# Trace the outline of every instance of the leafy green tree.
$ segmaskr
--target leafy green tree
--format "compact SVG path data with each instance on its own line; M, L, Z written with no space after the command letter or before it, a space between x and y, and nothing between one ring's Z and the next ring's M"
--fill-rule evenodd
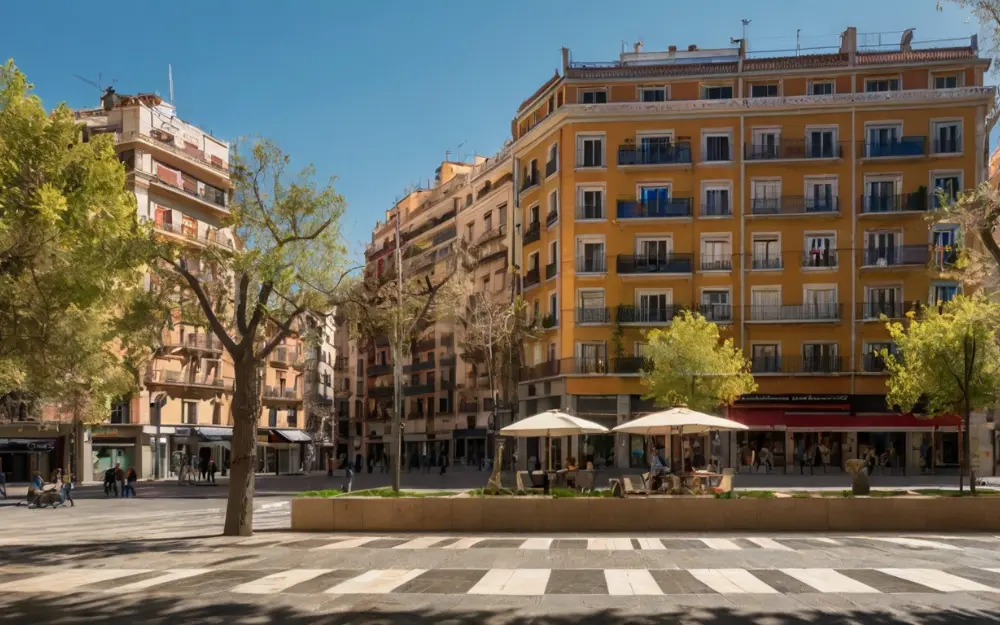
M109 416L111 400L134 391L136 377L130 373L129 361L144 339L142 328L151 326L155 307L144 286L145 266L153 256L147 231L137 223L135 198L126 189L125 173L110 136L99 136L85 143L70 110L62 104L47 113L22 72L10 61L0 67L0 398L0 418L20 418L44 405L55 405L81 422L101 422Z
M272 351L289 336L306 332L305 314L321 320L333 312L351 269L346 268L346 253L339 226L346 204L331 182L320 190L313 181L314 169L308 166L288 181L289 156L270 140L263 139L235 148L229 165L234 188L227 226L232 227L241 243L233 248L212 245L199 252L163 241L158 251L159 293L188 320L200 317L234 361L233 434L228 501L224 531L225 535L251 535L258 425L262 408L260 372Z
M927 415L935 416L950 414L964 415L963 451L959 481L960 491L963 487L964 476L969 470L971 412L995 406L1000 385L1000 345L997 341L997 329L1000 325L1000 306L982 297L959 297L942 306L940 311L932 307L924 308L919 315L912 313L906 324L899 322L887 323L887 327L898 348L898 355L883 353L889 373L887 403L909 413L922 399L926 404ZM970 489L975 490L975 477L973 473L970 477Z
M663 406L685 405L692 409L709 412L730 404L742 395L755 392L757 385L750 371L750 362L729 338L721 342L718 326L706 320L701 314L685 311L673 319L670 327L664 330L654 329L647 333L646 356L651 360L652 368L643 374L643 380L649 391L646 397Z

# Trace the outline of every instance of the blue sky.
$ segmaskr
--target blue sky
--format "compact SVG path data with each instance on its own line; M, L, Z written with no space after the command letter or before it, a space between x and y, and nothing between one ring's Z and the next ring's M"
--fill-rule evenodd
M256 134L275 138L300 166L312 162L321 178L337 175L337 187L349 204L344 231L355 248L370 238L370 228L408 185L427 180L449 149L453 159L494 154L510 134L510 121L519 103L545 81L561 63L560 46L570 47L574 60L613 60L624 42L644 41L646 50L659 50L671 45L723 46L741 34L740 18L748 18L751 51L794 49L796 29L801 29L802 47L838 45L838 33L851 24L863 33L893 32L915 27L915 41L969 36L978 26L951 5L937 13L934 0L705 0L698 2L675 0L549 0L494 2L470 0L369 0L365 2L302 0L207 0L133 4L126 10L78 2L55 3L21 0L6 3L0 14L0 58L13 57L48 106L64 100L73 107L94 106L100 93L72 76L115 78L119 92L168 92L168 64L172 64L178 115L224 139Z

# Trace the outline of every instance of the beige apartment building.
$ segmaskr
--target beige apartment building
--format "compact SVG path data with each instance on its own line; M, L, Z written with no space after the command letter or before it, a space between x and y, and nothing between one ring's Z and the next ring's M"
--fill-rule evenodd
M461 238L474 249L475 267L468 277L470 294L510 300L512 291L509 253L514 235L508 227L513 190L509 145L492 158L477 157L473 163L443 162L437 169L432 188L413 190L386 212L386 221L376 225L365 255L368 274L383 275L394 270L395 220L399 214L404 275L443 275L454 261L454 243ZM464 360L461 353L462 331L458 324L440 321L425 330L412 345L411 360L404 364L403 447L409 464L425 456L436 467L447 457L449 463L464 463L484 457L488 448L490 417L494 412L488 377L481 366ZM339 446L356 465L383 458L396 450L396 433L390 432L393 397L393 365L387 338L379 337L362 345L341 330L341 342L348 345L344 388L355 400L345 397L338 410L341 432L348 433Z

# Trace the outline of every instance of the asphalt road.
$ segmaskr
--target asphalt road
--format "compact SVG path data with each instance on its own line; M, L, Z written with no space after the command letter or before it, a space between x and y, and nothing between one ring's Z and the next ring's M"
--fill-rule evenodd
M224 500L209 498L168 498L108 499L86 496L73 508L50 510L0 507L0 612L4 623L331 623L434 624L550 623L556 625L636 623L769 624L927 623L944 625L1000 622L1000 538L984 535L658 535L542 536L306 534L288 532L288 498L275 495L259 498L254 520L258 533L252 538L221 537Z

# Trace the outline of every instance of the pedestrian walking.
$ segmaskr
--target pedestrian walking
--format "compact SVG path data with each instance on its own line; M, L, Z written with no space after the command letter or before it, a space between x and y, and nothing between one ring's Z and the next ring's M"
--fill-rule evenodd
M209 467L210 457L204 456L200 458L200 481L207 481L209 477Z
M116 463L114 470L114 478L116 485L116 496L125 497L125 479L126 475L124 470L121 468L120 463ZM121 490L119 495L118 486Z
M0 459L0 494L2 494L3 499L7 499L6 483L6 478L2 468L2 459Z
M62 483L60 485L61 504L65 505L67 501L70 503L71 507L75 507L75 503L72 498L73 483L76 476L69 474L64 474Z
M112 491L117 498L117 488L115 480L115 470L112 466L104 472L104 492L106 496L110 495Z
M134 468L129 468L126 475L126 483L123 489L123 497L127 498L130 493L134 499L137 495L135 489L135 484L137 481L137 474Z
M328 477L332 477L334 469L333 465L334 463L333 458L331 453L326 454L327 474Z
M354 473L353 467L349 464L347 464L345 470L345 480L343 484L342 491L346 493L352 492L352 487L353 483Z
M440 468L440 475L445 475L448 464L448 458L446 454L441 455Z
M215 462L213 457L209 457L208 462L208 476L211 484L215 485L216 481L215 477L217 470L217 466Z

